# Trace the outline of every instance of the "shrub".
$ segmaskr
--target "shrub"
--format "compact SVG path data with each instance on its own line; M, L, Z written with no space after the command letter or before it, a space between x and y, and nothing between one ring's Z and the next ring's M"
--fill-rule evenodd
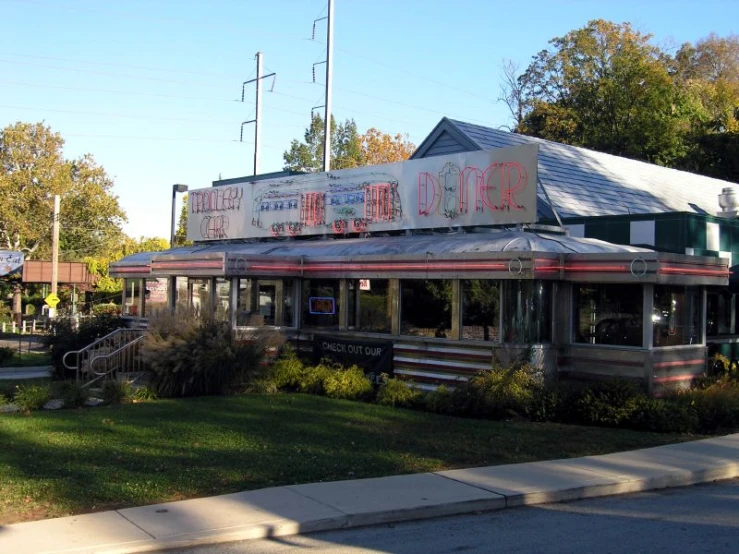
M274 386L278 389L288 388L292 390L297 390L300 386L303 376L305 370L303 362L299 359L295 350L291 345L287 344L283 348L282 352L276 361L272 363L271 367L268 373L269 378L274 381Z
M452 392L446 385L439 385L435 391L428 392L423 398L423 405L425 410L435 413L449 414L453 412Z
M106 379L103 384L101 394L103 402L107 404L120 404L130 401L132 394L132 387L130 382L125 380L110 379Z
M164 311L149 319L149 331L142 342L141 355L152 371L151 386L158 396L167 397L192 396L223 393L234 387L241 386L262 374L263 370L260 364L265 348L279 342L279 335L270 331L252 333L248 336L236 337L228 322L202 317L191 311L183 314L179 312L176 317Z
M304 393L320 395L326 394L326 383L333 374L343 370L338 366L334 366L323 363L316 366L305 367L299 385L299 390Z
M387 380L380 386L377 397L377 403L383 405L387 405L395 407L409 407L418 404L422 396L421 392L417 389L410 386L402 380L393 378Z
M51 398L51 391L49 386L43 385L17 385L13 399L13 403L18 405L24 411L31 411L41 409Z
M457 413L465 414L476 417L483 417L495 419L527 415L530 409L535 389L539 386L536 380L532 377L530 368L526 366L507 368L497 366L492 369L480 372L468 380L466 384L454 390L452 394L452 410Z
M612 426L617 426L630 419L637 406L647 395L636 384L623 380L615 379L592 384L582 390L576 397L574 401L573 411L578 423Z
M151 388L147 385L142 386L134 388L133 392L130 397L132 402L137 403L152 401L158 399L156 392Z
M8 362L14 358L15 352L14 348L6 347L0 347L0 365Z
M682 402L675 398L667 398L661 399L641 397L636 400L634 409L629 419L628 426L637 430L668 433L690 433L697 431L699 420L695 407L688 402Z
M679 394L677 398L680 403L688 404L695 410L698 419L697 432L702 433L715 433L721 431L731 431L739 428L739 383L729 378L724 378L702 389L695 389Z
M355 365L347 369L336 371L332 371L327 377L324 384L326 395L331 398L335 398L352 400L357 399L366 399L373 393L373 387L371 381L364 375L364 371Z
M64 402L64 407L78 407L84 405L89 396L89 390L74 380L66 380L56 384L54 388L55 395L61 398Z
M45 344L49 348L56 376L62 378L66 377L67 372L62 363L63 356L68 352L81 349L115 330L126 326L125 320L117 316L107 314L103 314L84 320L77 326L75 320L68 318L58 318L53 320L51 328L45 339Z

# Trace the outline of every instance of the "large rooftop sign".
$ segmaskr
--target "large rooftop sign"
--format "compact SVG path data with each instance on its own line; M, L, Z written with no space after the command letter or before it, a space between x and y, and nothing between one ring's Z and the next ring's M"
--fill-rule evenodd
M259 181L235 184L191 191L188 198L187 238L191 240L202 241L267 237L337 234L414 229L445 228L452 226L477 226L536 222L536 197L538 144L462 153L389 164Z

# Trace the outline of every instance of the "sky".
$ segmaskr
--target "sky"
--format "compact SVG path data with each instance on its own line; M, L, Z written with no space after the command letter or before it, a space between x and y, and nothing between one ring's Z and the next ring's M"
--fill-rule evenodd
M264 79L261 121L260 174L283 168L283 153L294 139L302 139L313 107L324 105L326 22L327 0L0 0L0 128L18 122L43 122L65 139L64 155L71 159L90 153L115 181L114 191L129 220L123 228L131 237L170 237L172 183L183 183L194 189L209 187L214 180L253 175L254 125L246 125L240 141L242 122L255 118L254 85L247 85L242 103L242 83L256 76L255 53L263 53L264 74L276 72L276 80ZM652 34L654 44L670 50L714 32L722 37L739 32L739 0L558 0L515 2L485 0L334 0L334 16L332 112L339 123L353 117L361 134L372 126L390 134L402 133L418 145L444 116L495 128L512 122L506 106L500 99L503 60L511 60L522 68L552 40L597 18L630 23L638 30Z

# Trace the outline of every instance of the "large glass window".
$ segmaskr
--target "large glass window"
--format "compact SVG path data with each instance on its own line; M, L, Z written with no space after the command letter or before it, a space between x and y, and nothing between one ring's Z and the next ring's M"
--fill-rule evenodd
M201 279L189 279L189 285L191 289L191 295L190 306L194 309L196 313L207 314L212 310L211 293L211 281L208 277Z
M215 309L215 315L217 319L223 320L227 321L230 317L230 279L218 278L215 281L216 304Z
M123 307L123 314L133 316L143 316L140 312L142 290L141 289L141 279L125 279L124 283L125 289L125 303Z
M339 328L339 301L340 287L338 279L310 279L302 281L302 323L306 326Z
M700 321L702 308L700 287L655 285L654 289L653 332L653 343L655 347L696 344L701 342L700 329Z
M186 311L189 307L188 281L187 277L175 277L175 308L176 312L181 312Z
M734 326L732 323L732 309L734 302L734 296L726 290L719 292L710 292L707 296L707 336L714 336L734 334Z
M385 279L364 279L352 282L352 290L357 291L358 301L358 328L363 331L382 333L391 333L392 311L392 305L389 293L389 281Z
M445 338L451 335L452 280L422 280L401 280L401 334Z
M500 285L499 281L489 280L463 280L461 285L462 291L462 339L471 340L499 341L499 313Z
M294 301L295 297L294 279L283 279L283 320L282 325L288 327L295 327L295 305Z
M154 278L146 280L145 289L145 315L148 317L160 311L169 309L168 298L169 278Z
M502 309L503 317L504 343L528 344L543 343L551 341L551 310L552 286L551 282L538 280L506 280L502 282L503 294L503 304Z
M237 311L236 316L237 326L247 326L276 325L277 282L273 280L247 279L239 279L239 288L237 298Z
M596 344L630 346L643 346L643 294L641 285L625 284L583 284L575 287L575 331L574 342Z

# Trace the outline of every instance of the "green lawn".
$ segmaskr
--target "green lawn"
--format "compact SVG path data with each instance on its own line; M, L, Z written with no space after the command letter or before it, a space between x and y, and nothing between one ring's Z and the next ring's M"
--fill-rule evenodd
M0 364L0 367L20 367L43 366L48 366L52 364L51 355L47 353L23 352L19 356L16 349L14 356Z
M295 394L265 396L211 397L109 407L22 414L0 414L0 524L225 493L288 484L349 479L571 457L653 446L691 438L683 435L653 434L622 430L521 422L495 422L454 418L415 411Z

